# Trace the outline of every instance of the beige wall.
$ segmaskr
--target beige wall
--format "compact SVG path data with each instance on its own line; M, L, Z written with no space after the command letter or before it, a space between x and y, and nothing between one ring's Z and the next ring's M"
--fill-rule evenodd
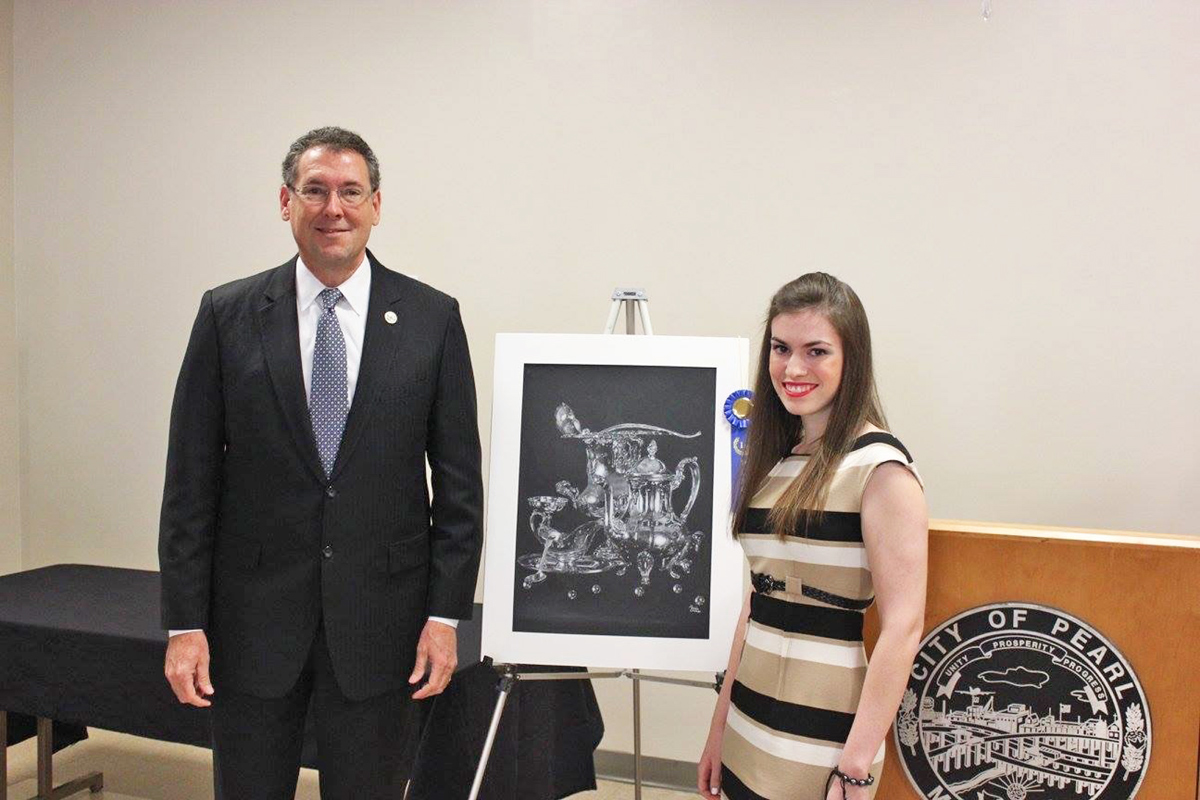
M822 267L857 288L872 316L883 393L895 429L919 459L935 516L1200 534L1200 436L1194 417L1200 382L1194 351L1200 328L1194 311L1200 238L1199 6L1190 0L1150 4L1005 1L986 24L972 3L680 2L296 3L16 2L15 90L16 284L23 354L24 566L68 560L153 568L169 397L190 324L203 289L284 261L293 247L276 211L277 164L290 140L309 127L337 122L365 133L384 163L383 221L372 242L384 263L416 275L460 297L477 367L485 442L488 435L493 335L500 331L599 331L614 285L647 287L659 333L753 336L770 291L799 272ZM693 758L703 740L712 694L677 688L646 691L647 753L670 758ZM600 686L610 723L605 748L629 748L627 685Z
M20 425L18 383L19 363L16 333L16 298L13 255L13 201L13 0L0 0L0 574L18 570L21 565L20 483Z

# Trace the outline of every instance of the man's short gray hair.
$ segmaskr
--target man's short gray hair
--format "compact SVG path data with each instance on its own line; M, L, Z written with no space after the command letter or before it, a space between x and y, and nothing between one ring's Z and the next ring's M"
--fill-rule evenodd
M336 126L327 126L311 130L292 143L282 163L282 177L285 185L295 188L297 163L300 157L311 148L321 146L334 151L353 151L361 155L365 161L368 168L371 191L379 190L380 180L380 170L378 160L370 147L358 134Z

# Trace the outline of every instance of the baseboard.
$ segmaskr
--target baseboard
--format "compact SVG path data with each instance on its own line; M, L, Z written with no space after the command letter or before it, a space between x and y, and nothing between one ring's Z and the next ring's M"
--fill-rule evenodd
M696 785L697 765L693 762L647 756L643 755L641 759L642 784L646 786L688 791L693 791ZM632 753L603 750L597 750L594 755L594 760L597 777L622 782L632 783L634 779L634 762Z

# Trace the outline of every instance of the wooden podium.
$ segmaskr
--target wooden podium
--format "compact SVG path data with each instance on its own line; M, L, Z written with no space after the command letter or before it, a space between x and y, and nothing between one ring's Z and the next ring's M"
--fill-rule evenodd
M1119 650L1135 672L1148 705L1151 727L1149 758L1136 796L1141 800L1200 800L1200 640L1200 538L1095 530L1051 528L936 520L931 522L928 596L925 620L925 635L969 609L992 604L1015 602L1051 607L1087 623ZM893 735L889 735L887 758L878 796L887 800L922 800L904 771ZM873 611L867 617L867 648L872 650L879 626ZM1063 795L1089 797L1059 788Z

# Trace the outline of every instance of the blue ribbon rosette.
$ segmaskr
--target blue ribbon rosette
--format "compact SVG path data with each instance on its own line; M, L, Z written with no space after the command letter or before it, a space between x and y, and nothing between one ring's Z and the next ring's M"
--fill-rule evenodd
M731 427L731 463L733 499L735 503L738 484L738 478L742 456L744 452L750 412L752 405L753 391L746 389L732 392L726 400L724 407L724 414Z

